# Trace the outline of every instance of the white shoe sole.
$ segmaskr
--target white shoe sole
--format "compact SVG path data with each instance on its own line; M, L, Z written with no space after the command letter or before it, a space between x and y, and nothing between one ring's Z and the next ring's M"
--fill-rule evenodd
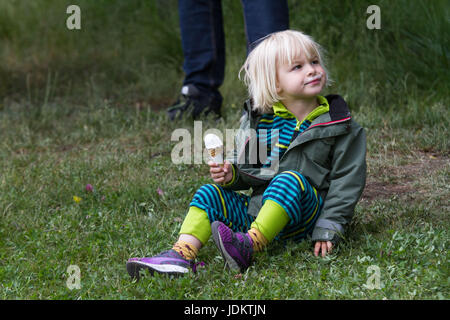
M126 267L128 272L131 277L139 279L140 278L139 273L141 269L148 269L152 276L155 271L162 274L177 275L188 273L189 269L181 266L175 265L165 265L148 263L140 261L131 261L126 263Z
M240 271L240 268L233 258L229 255L225 249L221 238L217 230L217 228L212 228L212 233L214 241L215 242L217 247L218 247L221 254L229 268L233 270Z

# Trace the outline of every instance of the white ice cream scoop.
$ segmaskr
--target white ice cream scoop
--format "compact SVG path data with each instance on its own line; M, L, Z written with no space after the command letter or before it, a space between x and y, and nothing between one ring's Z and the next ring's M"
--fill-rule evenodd
M204 140L205 146L209 154L212 161L222 165L223 161L223 145L222 141L217 135L213 134L209 134L205 135Z

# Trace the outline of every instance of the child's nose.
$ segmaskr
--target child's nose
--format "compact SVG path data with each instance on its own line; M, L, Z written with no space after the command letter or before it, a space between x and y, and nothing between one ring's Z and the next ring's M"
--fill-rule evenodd
M314 74L316 70L315 66L310 63L309 62L306 66L307 70L307 74L310 75Z

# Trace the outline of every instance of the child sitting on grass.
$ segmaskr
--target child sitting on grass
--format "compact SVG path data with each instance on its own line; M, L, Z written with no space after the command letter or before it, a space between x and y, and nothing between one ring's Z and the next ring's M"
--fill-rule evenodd
M350 222L365 185L366 173L366 143L365 132L352 118L347 105L343 98L337 95L320 96L328 80L320 46L310 37L298 31L288 30L267 35L251 52L241 70L245 73L244 80L249 89L250 99L244 104L245 113L241 122L241 128L252 129L257 133L239 143L233 164L227 160L223 166L209 161L211 177L215 183L201 186L193 198L176 242L170 250L149 258L130 258L126 264L130 276L139 278L139 269L148 269L150 273L181 274L195 270L195 259L200 249L212 235L216 245L230 268L243 272L251 265L256 252L260 251L271 242L289 240L300 241L310 236L314 244L314 254L324 256L331 252ZM250 157L261 153L257 163L252 165ZM252 188L251 196L236 192ZM266 152L261 152L261 144L266 146Z

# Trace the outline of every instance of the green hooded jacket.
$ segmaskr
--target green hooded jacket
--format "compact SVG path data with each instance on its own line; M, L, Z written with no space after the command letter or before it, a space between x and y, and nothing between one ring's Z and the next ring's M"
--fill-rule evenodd
M263 154L256 138L256 128L261 115L257 112L252 110L250 99L244 103L244 114L241 120L241 125L235 139L235 149L233 157L230 161L233 165L233 179L223 187L237 191L252 189L248 210L249 215L257 216L262 206L262 195L273 177L286 170L295 170L302 174L319 193L324 201L324 206L314 228L312 235L312 241L327 241L338 242L352 218L355 207L364 189L366 177L366 138L364 129L355 122L352 118L347 105L343 98L337 95L327 95L327 99L330 107L329 111L317 117L306 130L295 138L278 162L273 163L271 168L261 168ZM258 153L262 155L258 160Z

